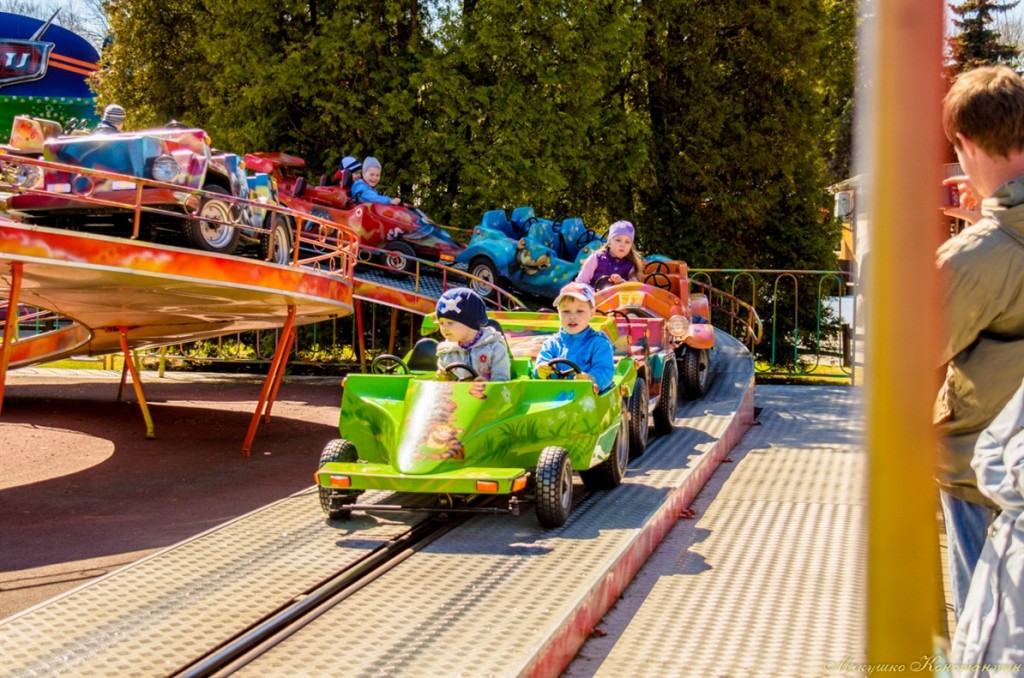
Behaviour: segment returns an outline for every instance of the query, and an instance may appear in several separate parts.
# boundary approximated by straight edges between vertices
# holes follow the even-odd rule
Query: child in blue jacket
[[[557,358],[569,360],[579,367],[582,373],[575,378],[592,380],[599,391],[603,391],[612,385],[614,372],[613,345],[607,335],[590,327],[588,322],[595,316],[595,301],[593,288],[585,284],[574,282],[563,287],[554,302],[559,314],[561,326],[559,333],[546,340],[538,354],[535,372],[539,378],[547,379],[555,369],[548,363]]]
[[[381,171],[381,164],[376,158],[367,156],[361,164],[362,173],[353,184],[350,195],[355,200],[359,202],[368,203],[399,205],[401,201],[397,198],[392,198],[378,193],[375,188],[380,179]]]

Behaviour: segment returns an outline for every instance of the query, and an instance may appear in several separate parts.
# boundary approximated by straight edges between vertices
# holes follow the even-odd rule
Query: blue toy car
[[[456,259],[456,264],[466,264],[468,273],[502,288],[533,295],[550,300],[556,297],[561,287],[576,277],[584,260],[604,243],[604,239],[586,226],[581,218],[567,218],[553,221],[536,217],[532,207],[517,207],[509,220],[504,210],[493,210],[485,213],[481,222],[474,230],[469,245]],[[493,294],[493,288],[480,285],[473,288],[483,296]]]

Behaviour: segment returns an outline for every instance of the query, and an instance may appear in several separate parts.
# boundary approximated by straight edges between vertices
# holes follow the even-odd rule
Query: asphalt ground
[[[157,436],[147,440],[144,421],[129,379],[124,402],[117,402],[120,373],[101,370],[60,370],[29,368],[9,372],[0,418],[0,618],[4,618],[144,556],[312,485],[321,449],[328,440],[337,437],[340,377],[286,378],[273,405],[270,423],[261,421],[248,459],[240,452],[263,385],[260,377],[169,372],[164,379],[145,371],[141,378]]]

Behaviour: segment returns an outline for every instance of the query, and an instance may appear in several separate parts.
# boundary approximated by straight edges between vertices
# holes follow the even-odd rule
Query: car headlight
[[[165,182],[171,182],[180,174],[180,167],[175,158],[169,155],[161,155],[153,160],[151,168],[151,173],[153,178],[158,181]]]
[[[34,189],[39,187],[43,181],[43,172],[41,168],[35,165],[18,165],[15,170],[13,177],[13,182],[15,186],[25,189]]]
[[[675,315],[670,317],[667,324],[668,331],[673,337],[680,338],[684,337],[688,333],[690,326],[690,322],[685,316],[679,315]]]

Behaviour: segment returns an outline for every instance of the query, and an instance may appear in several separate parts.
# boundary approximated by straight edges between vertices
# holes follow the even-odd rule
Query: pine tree
[[[950,50],[950,61],[946,70],[947,76],[951,78],[958,73],[986,64],[1005,63],[1012,66],[1016,64],[1020,55],[1019,47],[1005,40],[993,26],[993,15],[1015,8],[1021,0],[1014,0],[1010,2],[997,2],[993,0],[966,0],[958,5],[952,4],[948,6],[956,17],[953,22],[960,32],[948,39]]]

